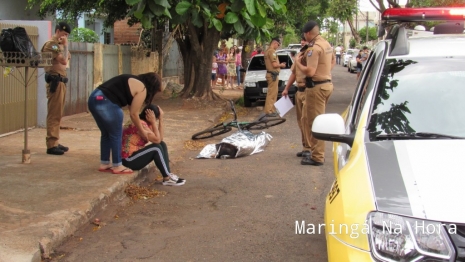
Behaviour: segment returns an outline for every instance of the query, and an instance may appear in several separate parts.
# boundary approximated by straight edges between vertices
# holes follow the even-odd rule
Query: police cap
[[[303,27],[302,32],[305,33],[309,32],[310,31],[316,26],[318,25],[317,22],[313,21],[310,21],[306,23]]]
[[[67,32],[69,35],[71,32],[71,27],[65,22],[59,22],[56,26],[55,30],[57,30],[58,28],[58,30]]]

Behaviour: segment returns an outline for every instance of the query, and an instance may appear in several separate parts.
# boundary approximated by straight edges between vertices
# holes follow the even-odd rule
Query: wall
[[[104,18],[90,18],[89,15],[86,14],[84,15],[78,19],[78,28],[86,28],[90,29],[94,31],[98,34],[99,38],[99,43],[106,44],[113,44],[114,42],[114,33],[113,28],[104,28],[103,23]],[[110,33],[110,41],[109,43],[105,43],[105,37],[104,33]],[[91,19],[94,19],[94,22],[90,22],[93,20]]]
[[[37,101],[37,125],[40,127],[44,127],[46,123],[47,108],[46,107],[47,103],[46,92],[46,84],[43,76],[44,72],[43,68],[40,68],[37,70],[38,74]],[[51,38],[52,32],[51,21],[28,21],[6,20],[1,20],[2,23],[10,23],[26,25],[33,26],[37,26],[39,35],[38,40],[38,44],[37,51],[39,51],[46,41]],[[13,2],[12,0],[7,2]]]
[[[131,27],[127,24],[127,20],[123,20],[115,22],[114,27],[114,43],[117,44],[138,44],[140,35],[141,25],[137,24]]]
[[[25,10],[28,0],[1,0],[0,9],[0,19],[5,20],[38,20],[41,18],[36,15],[38,11],[38,6],[30,10]]]

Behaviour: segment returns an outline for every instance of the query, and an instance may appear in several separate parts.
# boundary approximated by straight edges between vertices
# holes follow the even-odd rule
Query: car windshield
[[[248,67],[248,71],[259,71],[266,70],[265,62],[264,60],[264,56],[254,56],[250,62],[249,66]],[[290,55],[285,54],[281,55],[282,54],[278,55],[279,63],[285,62],[286,63],[286,67],[281,69],[290,69],[293,63],[292,59],[288,56]]]
[[[346,54],[349,55],[353,55],[354,51],[352,50],[348,50]]]
[[[387,59],[379,83],[368,127],[370,138],[372,140],[392,134],[434,133],[451,136],[465,137],[465,57],[452,57],[413,58],[405,59]]]

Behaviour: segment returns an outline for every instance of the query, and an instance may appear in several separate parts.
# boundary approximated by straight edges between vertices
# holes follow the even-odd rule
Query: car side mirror
[[[312,133],[315,138],[320,140],[345,143],[352,147],[354,139],[354,134],[346,134],[345,130],[345,126],[343,118],[338,114],[331,113],[333,114],[322,114],[316,117],[313,123],[312,128]]]

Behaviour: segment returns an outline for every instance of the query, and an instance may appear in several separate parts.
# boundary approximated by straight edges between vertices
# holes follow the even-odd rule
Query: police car
[[[335,180],[326,198],[325,223],[328,257],[329,261],[465,261],[465,209],[463,204],[465,175],[464,161],[465,155],[465,41],[464,26],[465,8],[392,8],[382,14],[383,28],[389,28],[389,33],[374,47],[366,66],[362,72],[350,105],[343,114],[322,114],[314,120],[312,131],[317,139],[333,141]],[[413,22],[436,21],[433,34],[409,34],[406,26]]]

